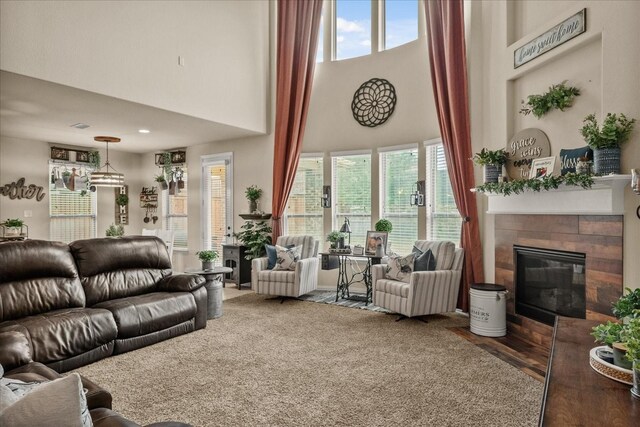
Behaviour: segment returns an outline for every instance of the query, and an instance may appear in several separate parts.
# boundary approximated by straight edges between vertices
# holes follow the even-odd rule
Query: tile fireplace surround
[[[499,214],[495,216],[495,270],[496,282],[507,287],[511,296],[507,302],[507,316],[509,332],[518,334],[531,341],[550,348],[552,336],[552,327],[515,313],[515,302],[513,245],[586,253],[585,267],[586,271],[586,318],[603,321],[611,319],[611,304],[622,295],[623,285],[623,215],[617,215]]]
[[[612,320],[611,303],[620,297],[623,291],[623,232],[624,188],[630,183],[630,175],[611,175],[594,178],[594,185],[589,189],[563,185],[556,190],[535,192],[527,191],[521,194],[506,197],[498,194],[488,194],[488,214],[494,214],[495,224],[495,282],[506,286],[510,293],[507,303],[507,325],[509,331],[550,349],[553,327],[515,313],[515,302],[513,245],[581,253],[585,253],[586,285],[586,318],[601,321]]]

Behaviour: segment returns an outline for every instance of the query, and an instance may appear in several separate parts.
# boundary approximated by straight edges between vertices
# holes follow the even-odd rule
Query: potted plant
[[[594,114],[588,115],[583,122],[583,126],[580,131],[588,146],[593,149],[595,173],[601,175],[612,174],[618,174],[620,171],[620,145],[627,141],[634,127],[635,119],[629,119],[623,114],[617,115],[608,112],[600,128]]]
[[[385,219],[381,219],[375,223],[375,231],[384,232],[390,233],[392,230],[392,224],[389,220]]]
[[[266,256],[265,244],[271,244],[272,240],[271,236],[272,230],[270,226],[264,221],[247,221],[241,228],[243,231],[233,234],[247,249],[245,258],[249,260]]]
[[[620,297],[613,305],[612,312],[618,319],[622,319],[626,323],[630,317],[634,314],[635,310],[640,310],[640,288],[633,290],[626,288],[625,290],[626,294]]]
[[[263,190],[259,188],[255,185],[248,186],[245,191],[245,194],[249,202],[249,207],[250,213],[254,213],[258,210],[257,203],[258,199],[262,196]]]
[[[126,194],[118,194],[116,197],[115,201],[118,206],[124,206],[128,204],[129,200],[128,195]]]
[[[634,317],[629,320],[622,333],[622,339],[624,340],[627,350],[626,354],[627,360],[632,363],[633,379],[633,387],[631,390],[632,395],[640,399],[640,310],[634,310]]]
[[[333,230],[329,233],[326,238],[326,242],[330,242],[330,248],[335,249],[340,247],[339,243],[340,241],[344,242],[344,234],[338,231]]]
[[[16,237],[22,235],[22,228],[25,222],[17,218],[15,219],[8,219],[2,224],[5,228],[5,237]]]
[[[112,224],[107,228],[106,232],[106,236],[109,237],[122,237],[124,234],[124,227],[122,224],[116,225]]]
[[[492,182],[497,183],[501,174],[502,165],[506,164],[508,153],[503,149],[493,151],[483,148],[480,152],[475,154],[472,161],[479,165],[484,166],[484,184]]]
[[[155,177],[155,181],[158,183],[162,190],[166,190],[168,189],[168,185],[165,178],[163,174],[161,174]]]
[[[605,361],[620,366],[627,364],[624,359],[625,349],[620,347],[621,341],[621,332],[623,328],[623,325],[619,323],[608,321],[607,324],[601,324],[592,328],[592,332],[591,334],[595,339],[595,341],[606,345],[609,348],[605,351],[598,352],[598,356]]]
[[[213,250],[206,250],[202,251],[196,252],[196,254],[202,263],[202,269],[206,271],[207,270],[212,270],[214,261],[219,257],[218,253]]]

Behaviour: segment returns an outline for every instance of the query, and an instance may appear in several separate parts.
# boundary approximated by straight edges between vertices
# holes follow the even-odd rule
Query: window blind
[[[320,242],[324,242],[323,229],[323,209],[320,203],[322,193],[323,179],[323,157],[301,157],[298,166],[291,193],[287,202],[287,207],[285,213],[285,233],[289,235],[312,235]]]
[[[50,228],[50,240],[68,243],[76,240],[92,238],[96,238],[97,196],[95,192],[86,191],[84,195],[81,190],[86,190],[86,186],[76,191],[70,191],[65,187],[57,189],[51,181],[49,194]],[[71,171],[74,167],[79,175],[85,175],[91,170],[72,163],[57,163],[49,163],[49,174],[52,178],[52,181],[64,171]]]
[[[410,204],[410,195],[414,190],[418,176],[418,155],[417,148],[393,151],[387,151],[380,154],[381,218],[385,218],[392,222],[392,230],[388,237],[387,252],[391,251],[401,255],[405,255],[410,253],[414,244],[418,237],[418,209]]]
[[[356,154],[354,155],[332,155],[332,190],[333,208],[332,229],[338,231],[344,222],[345,216],[349,218],[352,232],[351,237],[352,245],[359,244],[365,246],[366,232],[371,229],[371,154]]]
[[[205,180],[205,203],[209,203],[206,219],[209,229],[207,238],[208,249],[216,251],[222,256],[222,246],[226,241],[226,210],[229,202],[226,179],[227,173],[227,166],[225,162],[220,162],[216,164],[205,166],[206,179]],[[221,263],[221,259],[217,259],[216,264]]]
[[[166,230],[170,230],[174,232],[174,250],[188,250],[188,188],[187,169],[183,168],[184,173],[182,177],[184,181],[184,188],[180,189],[176,188],[176,195],[170,195],[168,190],[164,190],[165,196],[165,220],[164,224]]]
[[[460,242],[461,224],[461,219],[456,206],[448,174],[444,151],[442,144],[434,144],[426,147],[427,169],[426,179],[427,229],[427,240],[449,240],[454,242],[458,247]]]

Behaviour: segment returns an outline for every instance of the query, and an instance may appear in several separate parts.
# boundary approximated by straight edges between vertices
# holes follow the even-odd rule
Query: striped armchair
[[[461,279],[464,254],[462,249],[456,249],[452,242],[419,240],[414,244],[417,248],[423,251],[431,249],[436,261],[436,271],[411,272],[409,283],[388,279],[385,276],[387,265],[373,265],[372,276],[373,304],[390,310],[407,317],[413,317],[431,314],[455,311]]]
[[[302,246],[301,259],[297,261],[295,271],[278,270],[274,271],[267,269],[268,262],[267,258],[257,258],[252,260],[252,288],[256,293],[287,297],[297,297],[317,289],[319,261],[317,254],[319,242],[311,236],[281,236],[277,239],[276,244],[285,247],[289,245]]]

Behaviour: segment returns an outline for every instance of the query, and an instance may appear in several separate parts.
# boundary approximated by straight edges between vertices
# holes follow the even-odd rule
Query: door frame
[[[207,192],[208,184],[206,180],[208,179],[208,167],[212,166],[218,163],[224,162],[226,166],[225,174],[226,173],[225,198],[226,208],[225,216],[226,226],[231,228],[229,231],[230,236],[226,237],[225,243],[231,243],[233,232],[233,152],[221,153],[201,156],[201,184],[200,197],[201,213],[200,217],[201,225],[201,234],[200,239],[202,248],[210,249],[210,224],[206,214],[210,208],[210,200],[208,200],[209,208],[205,203],[205,196],[208,196]]]

